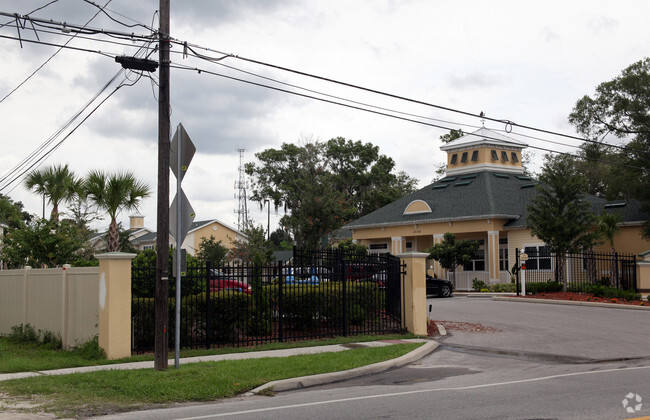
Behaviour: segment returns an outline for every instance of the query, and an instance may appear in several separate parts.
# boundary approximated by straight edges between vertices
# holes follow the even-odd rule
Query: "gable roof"
[[[448,176],[413,193],[403,197],[383,207],[344,226],[347,229],[354,229],[467,220],[492,219],[508,219],[504,227],[516,229],[526,228],[527,206],[537,191],[535,187],[539,183],[528,176],[484,170],[455,176]],[[645,221],[649,216],[641,212],[640,203],[632,199],[625,205],[618,207],[607,206],[607,200],[588,195],[584,199],[590,202],[595,214],[601,214],[603,210],[610,212],[617,211],[623,216],[625,222]],[[404,212],[413,201],[424,201],[432,212]]]

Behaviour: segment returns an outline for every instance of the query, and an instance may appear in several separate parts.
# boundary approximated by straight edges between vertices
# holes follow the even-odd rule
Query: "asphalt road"
[[[102,418],[200,419],[224,418],[243,419],[432,419],[590,419],[641,418],[650,414],[650,312],[626,310],[495,301],[476,298],[455,297],[448,299],[430,299],[433,309],[430,315],[431,319],[477,323],[496,328],[496,332],[464,332],[451,330],[434,353],[406,367],[381,374],[323,386],[279,393],[272,397],[255,396],[230,399],[211,404],[192,405]]]

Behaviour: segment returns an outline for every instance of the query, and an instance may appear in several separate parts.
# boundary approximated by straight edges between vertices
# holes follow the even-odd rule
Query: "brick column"
[[[112,252],[95,256],[99,261],[99,281],[98,336],[99,346],[103,348],[107,355],[108,359],[116,359],[131,356],[131,260],[137,255],[128,253]]]

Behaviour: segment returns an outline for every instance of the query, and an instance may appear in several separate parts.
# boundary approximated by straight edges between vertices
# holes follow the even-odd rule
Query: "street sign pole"
[[[176,222],[176,231],[174,235],[176,238],[176,281],[175,334],[175,368],[179,369],[180,335],[180,323],[181,301],[181,272],[182,266],[181,262],[182,228],[182,200],[178,199],[176,203],[177,207]],[[176,164],[177,182],[177,197],[181,197],[182,190],[181,185],[182,180],[181,171],[183,135],[180,123],[176,133],[179,135],[178,143]]]
[[[181,290],[181,282],[183,273],[182,254],[182,244],[190,228],[195,216],[194,211],[182,190],[181,185],[182,180],[187,170],[196,150],[194,145],[180,122],[174,136],[171,145],[170,151],[171,157],[169,165],[176,176],[177,184],[177,193],[169,212],[170,213],[168,231],[175,237],[176,247],[175,259],[176,263],[174,273],[176,280],[175,333],[175,367],[179,368],[180,336]]]

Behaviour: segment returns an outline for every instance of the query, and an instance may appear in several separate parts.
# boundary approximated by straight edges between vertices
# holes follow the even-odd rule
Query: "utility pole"
[[[170,49],[169,41],[170,27],[170,0],[160,0],[159,6],[160,12],[159,41],[159,96],[158,165],[157,230],[156,249],[157,253],[156,266],[155,311],[155,349],[154,370],[166,370],[168,366],[168,309],[169,279],[169,175],[170,153],[170,89],[169,85],[170,77],[169,65]]]

